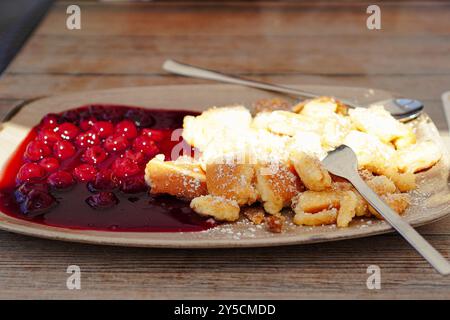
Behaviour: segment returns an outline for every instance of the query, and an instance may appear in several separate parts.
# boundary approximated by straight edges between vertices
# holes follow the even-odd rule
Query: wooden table
[[[447,129],[439,96],[450,88],[450,2],[381,2],[382,30],[370,32],[366,27],[366,4],[356,4],[344,1],[327,4],[313,1],[289,2],[239,2],[215,4],[207,2],[173,2],[138,4],[110,4],[81,0],[82,30],[69,31],[65,28],[66,10],[69,3],[57,2],[46,18],[0,80],[0,106],[3,113],[22,99],[75,91],[130,86],[193,83],[207,83],[203,81],[167,75],[161,69],[161,63],[168,57],[232,73],[280,83],[328,84],[373,87],[385,89],[423,100],[429,113],[444,133]],[[0,298],[310,298],[450,298],[450,277],[442,278],[398,235],[391,234],[363,239],[313,245],[241,250],[157,250],[93,246],[49,241],[0,232]],[[446,257],[450,259],[450,217],[437,223],[420,228],[420,232]],[[66,267],[73,264],[80,265],[82,272],[82,290],[66,290]],[[366,286],[366,269],[371,263],[381,267],[382,290],[368,290]]]

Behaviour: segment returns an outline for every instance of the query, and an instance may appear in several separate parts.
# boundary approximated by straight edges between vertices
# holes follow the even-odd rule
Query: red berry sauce
[[[170,161],[173,147],[183,141],[171,141],[172,131],[181,127],[184,116],[196,113],[186,111],[166,110],[153,110],[121,106],[93,105],[70,110],[60,114],[50,114],[44,117],[38,126],[33,128],[9,161],[0,180],[0,210],[8,215],[42,224],[66,228],[116,231],[159,232],[201,231],[213,227],[215,223],[196,214],[189,208],[189,203],[171,196],[151,196],[144,180],[144,171],[146,163],[157,154],[162,153]]]

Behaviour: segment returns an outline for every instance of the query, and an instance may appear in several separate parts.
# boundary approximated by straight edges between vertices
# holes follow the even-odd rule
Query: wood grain
[[[68,31],[65,27],[65,10],[69,2],[56,3],[44,21],[0,80],[0,110],[6,110],[20,99],[76,91],[140,85],[202,83],[207,82],[163,74],[159,64],[166,58],[172,58],[258,79],[276,82],[359,86],[380,88],[425,100],[428,112],[442,131],[447,130],[439,95],[450,88],[449,42],[450,32],[450,4],[445,1],[378,1],[382,9],[382,31],[368,31],[365,27],[367,2],[337,1],[327,3],[310,1],[245,2],[239,1],[215,3],[207,1],[196,2],[176,1],[141,4],[111,4],[88,1],[79,2],[82,9],[82,31]],[[439,276],[398,236],[390,235],[318,245],[246,250],[150,250],[91,246],[39,240],[0,231],[0,298],[337,298],[450,298],[450,280]],[[419,229],[448,259],[450,255],[450,217],[440,222]],[[65,288],[66,269],[69,264],[78,264],[82,269],[82,291],[70,291]],[[382,289],[374,292],[366,288],[366,267],[371,264],[380,265],[382,272]]]
[[[409,298],[413,297],[445,299],[449,298],[450,279],[441,277],[401,239],[396,236],[384,236],[319,245],[235,250],[165,250],[87,246],[34,239],[2,232],[0,246],[2,254],[0,280],[2,287],[0,297],[19,296],[29,298],[175,298],[183,299],[188,298],[330,298],[334,297],[349,298]],[[82,291],[70,291],[65,288],[66,268],[72,264],[80,265],[82,272]],[[371,291],[366,288],[366,267],[372,264],[379,265],[382,271],[382,291]],[[436,235],[427,239],[448,258],[450,242],[448,235]]]

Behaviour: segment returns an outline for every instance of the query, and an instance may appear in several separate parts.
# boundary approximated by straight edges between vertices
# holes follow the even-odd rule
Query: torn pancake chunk
[[[158,155],[148,162],[145,169],[145,179],[150,188],[150,194],[169,194],[181,198],[190,199],[207,194],[206,179],[205,174],[198,163],[183,161],[164,161],[164,155]]]
[[[386,144],[384,143],[375,136],[359,131],[353,130],[348,134],[344,140],[344,144],[350,147],[356,154],[358,161],[358,169],[365,169],[378,174],[384,174],[390,170],[397,170],[397,162],[396,151],[392,145]]]
[[[331,188],[332,182],[331,178],[327,170],[323,166],[319,160],[319,159],[313,156],[309,155],[304,152],[292,151],[290,158],[293,165],[295,169],[301,180],[307,189],[314,191],[322,191]]]
[[[330,209],[325,209],[319,212],[315,213],[309,213],[302,211],[297,212],[294,217],[293,222],[298,225],[313,226],[328,225],[336,223],[338,211],[335,207]]]
[[[222,197],[229,199],[236,200],[239,205],[251,205],[256,201],[258,196],[254,182],[255,182],[255,169],[254,165],[247,163],[244,159],[240,159],[221,157],[219,157],[206,164],[206,181],[208,192],[209,194]]]
[[[303,191],[304,187],[299,178],[292,167],[283,162],[274,162],[270,163],[258,164],[256,168],[256,185],[260,198],[263,203],[264,208],[268,213],[278,215],[282,208],[291,205],[291,199],[301,191]]]
[[[315,132],[320,132],[321,125],[313,121],[309,117],[299,114],[293,113],[293,112],[277,110],[272,112],[266,112],[258,113],[254,118],[251,126],[255,129],[264,129],[274,134],[282,135],[293,136],[298,132],[302,131]]]
[[[393,173],[388,175],[388,176],[395,184],[397,188],[400,192],[407,192],[413,190],[417,187],[416,180],[416,175],[413,173],[409,172],[401,173],[395,172]]]
[[[393,181],[387,177],[382,175],[380,176],[375,176],[366,181],[367,185],[376,193],[379,195],[382,195],[391,193],[395,193],[397,189]]]
[[[222,221],[230,221],[230,222],[238,220],[239,218],[240,207],[236,201],[220,197],[209,195],[193,198],[189,206],[197,213],[204,216],[210,216],[217,220]]]
[[[296,113],[301,113],[307,115],[314,115],[318,113],[329,114],[335,113],[343,115],[347,115],[348,111],[348,107],[341,102],[337,100],[332,97],[323,96],[317,98],[305,100],[299,103],[292,107],[292,111]]]
[[[381,106],[373,106],[369,108],[356,108],[348,111],[351,120],[357,128],[359,130],[378,137],[382,142],[386,143],[393,142],[394,144],[398,144],[397,148],[403,148],[415,143],[416,139],[415,135],[410,127],[398,121],[388,112]]]
[[[306,191],[296,196],[292,201],[292,208],[295,213],[294,219],[294,223],[300,225],[307,225],[309,226],[331,224],[336,223],[338,227],[347,227],[356,214],[357,208],[360,204],[357,195],[352,191]]]
[[[300,212],[316,213],[328,209],[335,208],[339,208],[340,202],[340,196],[341,192],[335,191],[319,191],[321,192],[307,190],[307,191],[300,193],[292,199],[292,207],[295,213]]]
[[[398,151],[397,156],[398,167],[401,172],[407,172],[414,173],[430,168],[440,160],[442,156],[442,152],[439,148],[437,144],[431,141],[424,141],[413,145],[409,147]]]
[[[390,194],[382,195],[381,198],[384,201],[396,212],[400,215],[404,213],[409,206],[410,204],[410,197],[408,194],[404,193],[393,193],[395,194]],[[369,206],[369,212],[374,216],[381,220],[385,219],[373,208],[374,207]]]
[[[242,106],[230,106],[218,108],[214,107],[204,111],[201,115],[195,116],[185,116],[183,122],[183,131],[182,136],[190,145],[199,148],[202,152],[213,137],[225,137],[231,135],[239,135],[239,132],[243,132],[247,131],[252,121],[252,117],[249,110]]]
[[[348,227],[349,224],[356,215],[356,208],[358,204],[358,200],[356,194],[352,191],[346,191],[342,193],[340,199],[340,206],[337,217],[336,223],[338,227]]]

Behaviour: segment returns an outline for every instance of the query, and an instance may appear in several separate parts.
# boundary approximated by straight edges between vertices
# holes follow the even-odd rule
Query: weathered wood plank
[[[87,298],[296,298],[407,298],[413,297],[432,298],[450,298],[450,279],[438,276],[423,259],[399,237],[392,235],[306,246],[233,250],[160,250],[125,248],[107,248],[38,240],[0,232],[2,258],[0,264],[3,270],[0,274],[1,297],[11,296],[33,298],[63,297],[68,298],[82,297]],[[65,289],[66,269],[69,264],[78,264],[82,270],[82,289],[79,293]],[[366,267],[372,264],[379,265],[382,271],[382,288],[379,292],[367,290],[365,282],[367,278]],[[450,241],[448,236],[435,235],[427,237],[435,247],[448,257]]]
[[[257,3],[239,2],[186,2],[169,3],[164,2],[145,4],[140,3],[128,4],[113,4],[93,2],[80,4],[83,14],[82,34],[121,35],[251,35],[263,33],[267,35],[315,35],[320,34],[339,35],[356,34],[377,35],[366,28],[366,9],[370,2],[317,2],[313,1],[301,2],[275,2],[265,1]],[[448,2],[416,2],[407,3],[399,2],[388,2],[381,4],[383,24],[378,36],[390,34],[442,35],[450,33],[448,17],[450,6]],[[37,34],[77,34],[65,28],[66,9],[69,2],[57,4],[37,32]]]
[[[178,36],[76,36],[37,35],[31,39],[21,54],[21,59],[16,60],[8,70],[13,73],[64,73],[147,74],[158,73],[164,60],[168,58],[180,59],[190,63],[211,68],[217,68],[230,73],[267,73],[337,75],[410,75],[425,74],[450,75],[450,36],[402,36],[368,37],[364,35],[308,36],[293,35],[289,36],[270,36],[265,34],[246,36],[218,36],[214,35]]]

